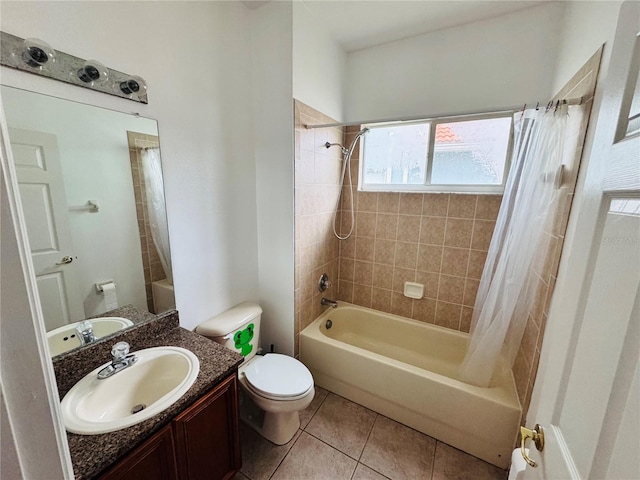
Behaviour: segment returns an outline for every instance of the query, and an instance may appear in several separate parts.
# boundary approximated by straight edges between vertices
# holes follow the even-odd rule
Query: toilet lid
[[[245,376],[251,387],[259,393],[272,397],[289,397],[301,395],[308,391],[313,385],[313,378],[310,372],[305,365],[292,357],[280,354],[268,354],[262,357],[255,357],[250,363],[244,371]]]

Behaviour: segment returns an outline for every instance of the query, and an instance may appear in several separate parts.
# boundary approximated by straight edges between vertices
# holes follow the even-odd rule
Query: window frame
[[[366,137],[362,139],[359,146],[358,185],[358,191],[367,192],[399,192],[430,193],[462,193],[485,194],[500,194],[504,191],[511,165],[514,142],[514,111],[500,111],[491,113],[428,118],[418,120],[363,124],[362,126],[370,129],[417,124],[429,124],[429,138],[428,142],[424,184],[386,184],[364,183],[363,169],[365,165],[364,148]],[[498,185],[478,184],[435,184],[431,183],[436,132],[437,125],[444,123],[450,123],[479,120],[493,119],[494,118],[510,118],[509,139],[506,152],[505,167],[502,184]]]

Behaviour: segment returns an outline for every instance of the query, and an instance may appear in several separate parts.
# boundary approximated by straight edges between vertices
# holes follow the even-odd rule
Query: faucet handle
[[[130,349],[130,345],[126,342],[122,341],[115,344],[112,348],[111,352],[114,361],[119,361],[125,358],[129,353]]]
[[[93,330],[93,325],[91,321],[89,320],[84,320],[77,325],[76,330],[79,334],[87,333],[91,333]]]

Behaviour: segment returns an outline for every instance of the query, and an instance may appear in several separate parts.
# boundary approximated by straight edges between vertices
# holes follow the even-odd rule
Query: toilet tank
[[[215,341],[220,344],[243,355],[247,361],[257,353],[259,343],[260,319],[262,311],[261,307],[257,304],[252,302],[243,302],[202,323],[195,329],[196,333],[200,334]]]

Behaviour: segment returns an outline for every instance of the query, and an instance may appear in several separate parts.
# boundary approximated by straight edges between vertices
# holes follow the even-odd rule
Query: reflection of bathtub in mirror
[[[167,279],[163,279],[152,282],[152,293],[155,311],[153,313],[159,314],[175,308],[174,286],[169,283]]]

